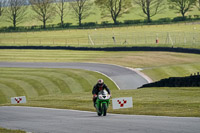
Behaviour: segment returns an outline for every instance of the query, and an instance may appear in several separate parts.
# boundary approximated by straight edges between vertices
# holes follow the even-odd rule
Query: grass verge
[[[14,130],[2,128],[0,126],[0,132],[3,133],[27,133],[24,131],[18,130]]]
[[[123,97],[133,97],[133,108],[113,110],[111,104],[108,110],[109,113],[126,114],[146,115],[165,116],[191,117],[200,117],[200,88],[191,88],[187,87],[183,88],[173,88],[146,88],[135,90],[119,90],[121,91],[113,90],[112,93],[112,98]],[[69,109],[80,110],[91,111],[95,111],[92,101],[92,96],[90,92],[85,92],[81,93],[67,94],[52,95],[42,96],[29,100],[27,104],[21,104],[21,106],[30,106],[41,107],[54,108]],[[2,104],[5,105],[11,105],[9,104]]]

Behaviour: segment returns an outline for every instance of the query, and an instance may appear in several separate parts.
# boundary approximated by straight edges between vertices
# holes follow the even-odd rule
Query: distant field
[[[154,46],[179,47],[200,48],[200,24],[185,23],[187,24],[182,24],[160,25],[138,26],[121,27],[111,28],[89,29],[75,29],[65,30],[49,31],[27,32],[5,33],[0,33],[0,46],[59,46],[85,46],[94,47],[117,46]],[[155,41],[158,40],[158,43]]]

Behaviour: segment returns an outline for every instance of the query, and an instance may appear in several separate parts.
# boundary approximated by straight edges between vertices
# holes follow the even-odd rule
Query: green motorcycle
[[[103,113],[103,116],[106,116],[108,107],[109,107],[110,100],[110,96],[106,90],[103,90],[98,93],[96,102],[95,106],[97,111],[98,116],[101,116]]]

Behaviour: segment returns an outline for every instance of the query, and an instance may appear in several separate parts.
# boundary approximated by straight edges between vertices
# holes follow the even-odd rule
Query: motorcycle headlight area
[[[103,100],[104,99],[109,99],[110,97],[110,95],[99,95],[99,99]]]

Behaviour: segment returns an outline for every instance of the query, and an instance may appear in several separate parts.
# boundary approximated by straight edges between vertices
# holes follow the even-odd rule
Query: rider
[[[93,102],[95,107],[95,103],[97,99],[98,92],[99,92],[104,89],[106,89],[106,91],[107,91],[109,95],[111,95],[110,92],[109,88],[106,86],[106,83],[105,85],[103,79],[99,79],[97,82],[97,83],[93,88],[92,92],[93,96]]]

